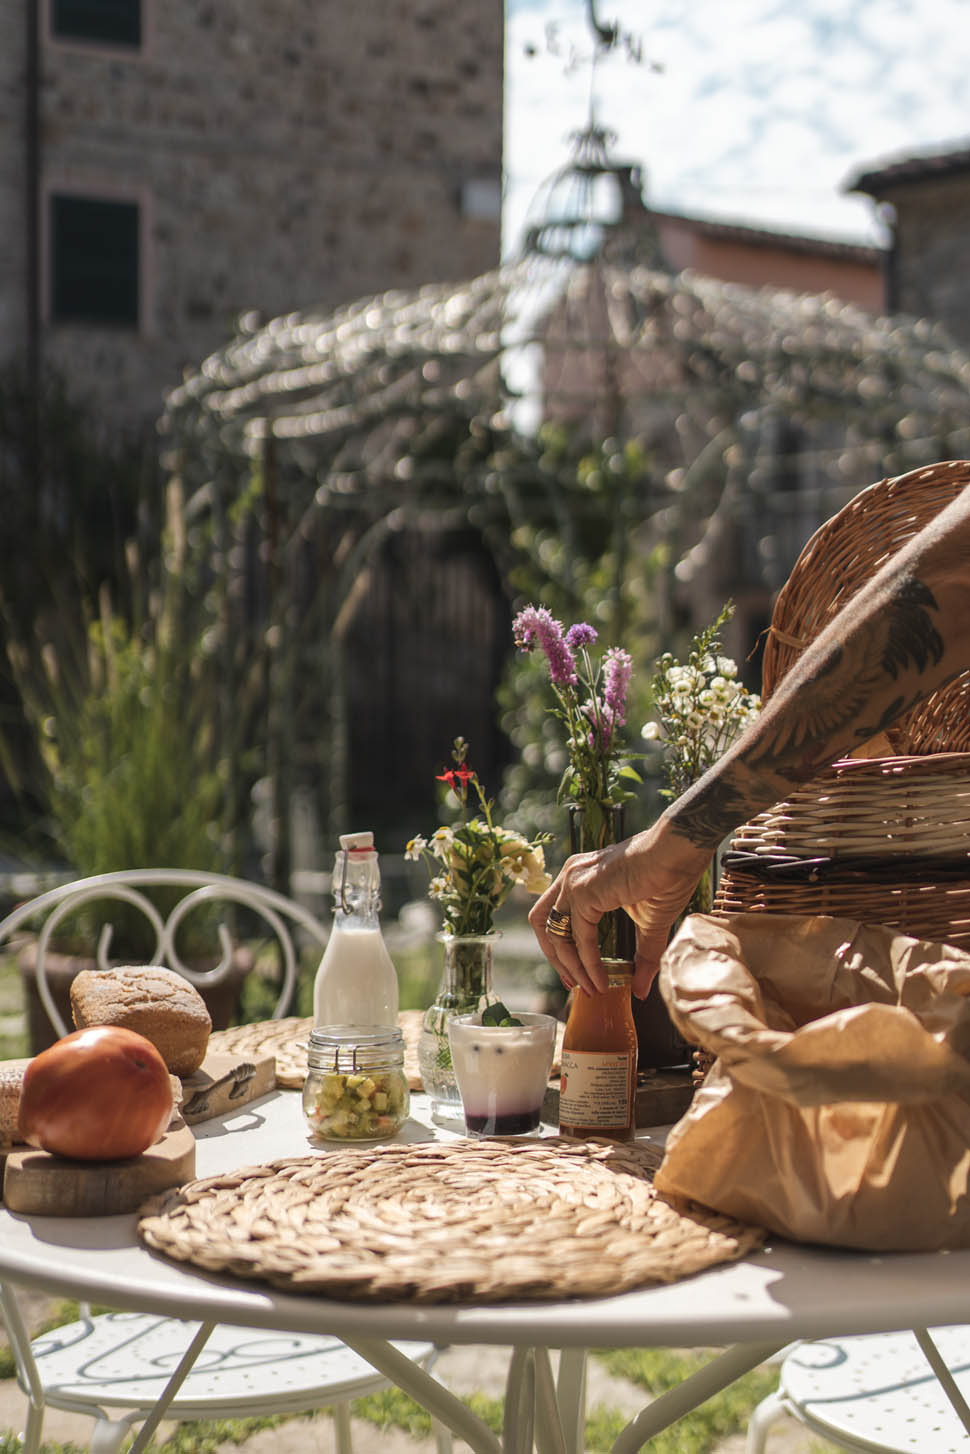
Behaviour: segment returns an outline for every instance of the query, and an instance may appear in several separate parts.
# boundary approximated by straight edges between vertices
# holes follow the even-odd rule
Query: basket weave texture
[[[970,946],[970,669],[938,689],[857,754],[837,762],[735,832],[723,864],[713,911],[718,915],[746,912],[828,914],[888,925],[914,936]],[[970,461],[951,461],[878,482],[860,493],[816,532],[804,549],[777,600],[764,653],[762,695],[767,700],[804,650],[883,564],[970,485]]]
[[[150,1248],[205,1270],[265,1281],[292,1292],[317,1293],[344,1300],[475,1302],[609,1295],[652,1284],[667,1283],[742,1256],[764,1244],[763,1230],[656,1192],[651,1181],[660,1153],[639,1146],[549,1138],[526,1141],[468,1141],[339,1149],[317,1156],[289,1159],[191,1183],[151,1199],[139,1211],[138,1233]]]
[[[805,546],[775,604],[762,664],[762,697],[767,700],[807,646],[893,555],[955,499],[970,482],[970,461],[949,461],[883,480],[866,488],[819,528]],[[937,752],[962,752],[970,749],[970,669],[944,685],[891,726],[886,735],[889,751],[895,755],[915,755]]]

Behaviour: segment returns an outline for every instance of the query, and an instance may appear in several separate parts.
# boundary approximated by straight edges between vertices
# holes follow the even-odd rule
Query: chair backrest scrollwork
[[[155,936],[154,950],[145,963],[168,966],[202,991],[223,981],[231,973],[234,948],[232,934],[223,919],[215,927],[222,957],[214,967],[200,970],[185,962],[176,946],[180,928],[187,916],[204,904],[239,905],[264,922],[278,950],[282,981],[271,1018],[280,1018],[289,1011],[296,984],[299,955],[294,937],[301,931],[320,948],[327,942],[328,929],[298,902],[252,881],[203,871],[167,869],[139,869],[102,874],[61,884],[19,905],[0,922],[0,946],[20,928],[38,923],[35,972],[37,993],[58,1036],[69,1031],[52,994],[46,968],[47,956],[58,926],[81,906],[99,901],[125,903],[144,915]],[[99,969],[108,969],[113,929],[108,921],[101,928],[94,956]],[[164,917],[145,891],[154,888],[185,890]]]

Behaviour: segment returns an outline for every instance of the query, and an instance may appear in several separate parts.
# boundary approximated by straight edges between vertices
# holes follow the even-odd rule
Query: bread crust
[[[21,1141],[19,1126],[19,1110],[25,1071],[30,1062],[28,1058],[3,1062],[0,1066],[0,1147],[8,1146]]]
[[[179,974],[160,966],[121,966],[108,970],[83,970],[71,983],[70,996],[75,1026],[79,1029],[94,1025],[119,1025],[143,1035],[156,1046],[172,1074],[181,1077],[194,1074],[204,1059],[212,1026],[208,1010],[200,993]]]

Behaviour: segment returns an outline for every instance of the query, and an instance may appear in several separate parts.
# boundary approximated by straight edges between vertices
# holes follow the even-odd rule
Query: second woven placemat
[[[210,1036],[209,1049],[251,1056],[273,1054],[276,1060],[276,1079],[279,1086],[290,1089],[302,1089],[307,1071],[307,1046],[313,1023],[312,1018],[288,1017],[283,1019],[263,1021],[215,1032]],[[423,1021],[423,1010],[400,1011],[398,1020],[404,1039],[404,1068],[411,1091],[420,1091],[422,1087],[418,1056],[418,1047]],[[557,1044],[552,1071],[558,1074],[563,1029],[560,1025],[557,1035]]]
[[[318,1293],[341,1299],[488,1302],[604,1295],[676,1280],[716,1264],[734,1260],[762,1245],[764,1232],[718,1213],[663,1197],[651,1185],[659,1153],[639,1146],[549,1138],[526,1141],[464,1141],[339,1149],[323,1155],[289,1159],[191,1183],[152,1199],[140,1209],[138,1232],[149,1247],[206,1270],[262,1280],[294,1292]]]
[[[276,1058],[276,1085],[289,1089],[302,1089],[307,1072],[307,1047],[314,1020],[309,1017],[287,1017],[282,1019],[256,1022],[215,1032],[210,1036],[209,1049],[251,1056],[271,1054]],[[411,1089],[420,1091],[422,1087],[417,1050],[423,1016],[422,1010],[400,1012],[398,1019],[404,1036],[405,1052],[404,1069]]]

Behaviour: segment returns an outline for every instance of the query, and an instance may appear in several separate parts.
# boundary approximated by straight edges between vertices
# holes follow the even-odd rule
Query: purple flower
[[[576,651],[594,644],[598,634],[595,629],[585,623],[576,623],[570,627],[566,634],[565,639],[566,644],[571,650]]]
[[[627,692],[632,673],[632,658],[623,648],[610,647],[604,655],[604,703],[609,712],[611,725],[621,726],[625,724],[625,713]]]
[[[583,704],[582,711],[590,725],[588,740],[589,748],[595,752],[609,751],[615,726],[622,725],[617,722],[612,708],[600,697],[592,697]]]
[[[528,652],[537,640],[547,658],[552,682],[559,686],[574,686],[577,682],[576,663],[563,637],[562,624],[551,616],[547,608],[530,605],[522,610],[513,621],[513,634],[517,647]]]

